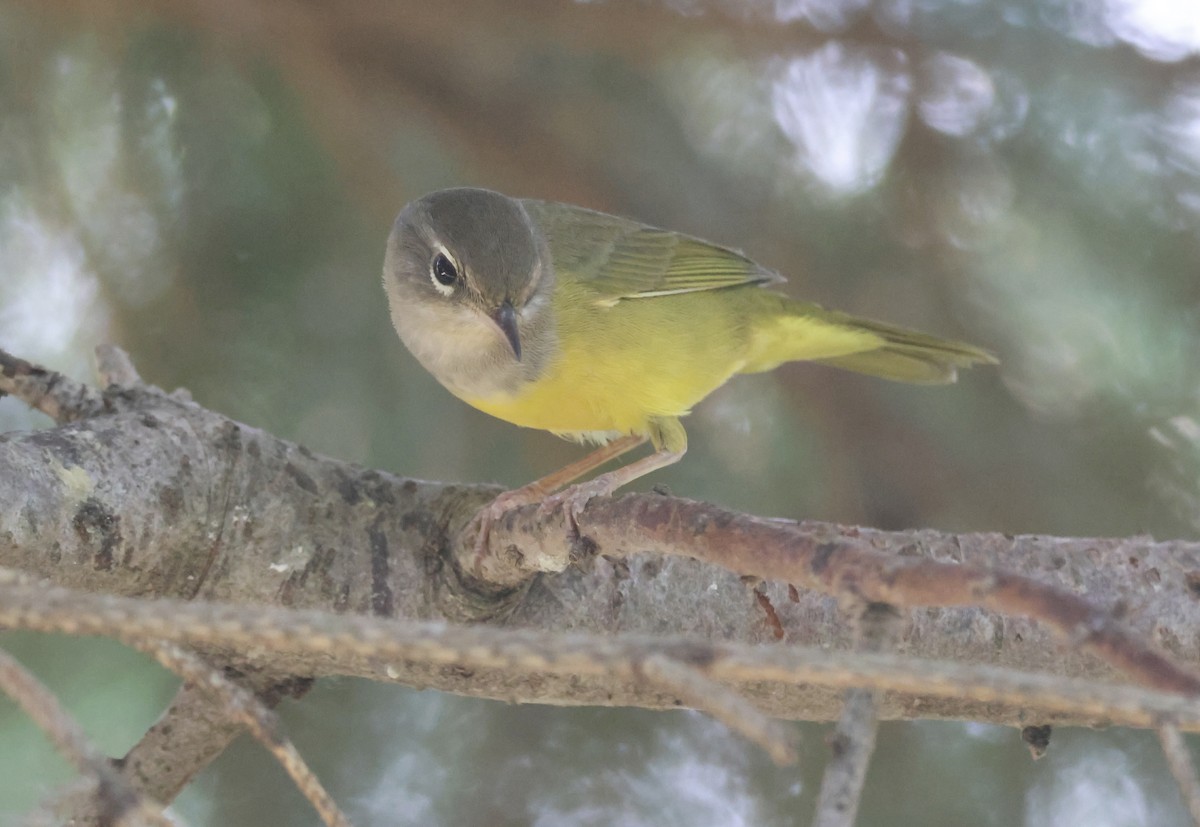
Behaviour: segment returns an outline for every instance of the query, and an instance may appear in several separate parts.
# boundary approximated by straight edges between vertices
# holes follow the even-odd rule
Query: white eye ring
[[[461,279],[460,269],[449,254],[440,246],[430,262],[430,274],[431,282],[436,290],[445,297],[451,296]]]

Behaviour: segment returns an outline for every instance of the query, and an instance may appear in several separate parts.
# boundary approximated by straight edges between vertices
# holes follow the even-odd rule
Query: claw
[[[557,508],[563,508],[573,536],[578,536],[578,517],[592,498],[609,495],[620,483],[609,474],[603,474],[587,482],[571,486],[555,494],[548,495],[529,486],[502,493],[476,513],[468,527],[475,529],[475,552],[472,564],[474,575],[482,579],[482,564],[489,551],[490,530],[493,523],[511,510],[535,503],[539,503],[538,518],[546,517]]]
[[[521,488],[501,494],[474,516],[467,530],[474,528],[475,544],[473,572],[481,577],[482,563],[489,551],[490,530],[493,523],[509,510],[540,502],[539,517],[547,516],[555,507],[564,507],[574,536],[578,537],[578,517],[592,497],[609,495],[622,486],[652,471],[678,461],[686,447],[686,438],[677,422],[673,420],[675,424],[678,447],[672,451],[660,448],[650,455],[614,471],[599,476],[588,482],[566,488],[558,493],[548,496],[552,492],[645,442],[648,435],[629,434],[609,442],[582,459]]]
[[[490,530],[494,522],[513,509],[541,501],[543,493],[527,487],[504,492],[500,494],[491,502],[479,509],[468,525],[468,530],[475,528],[475,552],[472,564],[472,569],[476,577],[482,578],[482,563],[489,551]]]
[[[592,498],[610,495],[616,487],[614,479],[608,474],[603,474],[587,482],[574,485],[558,493],[543,499],[539,514],[545,516],[555,508],[562,506],[574,533],[578,533],[577,519]]]
[[[545,516],[556,507],[564,507],[574,539],[579,537],[578,518],[591,498],[610,495],[622,486],[648,473],[676,462],[683,454],[683,449],[671,451],[663,449],[614,471],[602,474],[589,481],[571,486],[557,493],[548,496],[548,492],[596,466],[599,461],[606,461],[643,441],[642,437],[628,437],[616,441],[560,472],[515,490],[503,493],[477,513],[472,523],[478,522],[473,570],[482,580],[482,563],[488,552],[490,528],[493,522],[512,509],[540,502],[539,516]]]

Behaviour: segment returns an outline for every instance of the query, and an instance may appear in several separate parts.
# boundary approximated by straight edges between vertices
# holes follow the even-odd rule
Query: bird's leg
[[[493,501],[492,506],[499,504],[501,513],[523,505],[540,502],[550,495],[584,475],[612,460],[643,444],[648,438],[644,436],[626,435],[617,438],[561,469],[524,486],[501,494]]]
[[[591,480],[574,485],[558,493],[545,497],[542,501],[541,512],[545,512],[560,505],[564,505],[573,526],[576,519],[591,498],[602,496],[607,496],[629,483],[652,472],[676,463],[683,457],[685,451],[660,449],[647,456],[612,471],[600,475]]]
[[[578,484],[543,499],[541,513],[560,505],[564,507],[573,530],[577,532],[577,518],[589,500],[596,496],[608,496],[621,487],[649,473],[678,462],[687,451],[687,435],[678,417],[655,417],[648,421],[648,436],[655,449],[654,453],[583,483]]]
[[[646,436],[626,435],[612,441],[559,470],[519,488],[502,493],[477,513],[472,522],[477,523],[475,567],[478,571],[480,562],[486,551],[491,524],[505,513],[515,508],[544,501],[549,495],[591,471],[641,445],[647,440]]]

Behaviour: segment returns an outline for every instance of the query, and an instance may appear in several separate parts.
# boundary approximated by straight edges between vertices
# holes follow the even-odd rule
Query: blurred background
[[[729,382],[687,420],[692,448],[684,462],[643,482],[754,513],[901,528],[1194,538],[1200,518],[1200,10],[1172,0],[666,0],[646,3],[507,0],[317,4],[289,0],[33,3],[0,0],[0,348],[87,380],[96,343],[118,342],[153,384],[188,388],[204,406],[341,458],[415,477],[522,484],[580,455],[579,447],[492,420],[451,398],[408,355],[390,329],[379,279],[385,237],[404,202],[435,188],[469,184],[608,210],[733,246],[789,276],[792,295],[993,348],[1004,364],[969,372],[952,388],[912,388],[803,364]],[[358,824],[788,825],[808,821],[825,754],[823,725],[802,725],[803,766],[778,770],[763,755],[697,714],[510,706],[347,680],[325,682],[283,710],[290,732]],[[952,722],[885,725],[859,822],[863,825],[1173,825],[1187,822],[1154,740],[1141,733],[1058,731],[1047,758],[1032,765],[1015,732]],[[0,639],[64,697],[104,748],[121,755],[161,710],[176,682],[136,654],[103,642],[6,633]],[[175,809],[196,825],[316,824],[315,817],[262,750],[239,741],[182,796]],[[9,702],[0,698],[0,824],[13,822],[71,773]],[[48,420],[0,398],[0,431],[44,427]]]

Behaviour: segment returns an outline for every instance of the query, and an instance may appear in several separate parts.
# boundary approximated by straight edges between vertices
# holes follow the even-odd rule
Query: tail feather
[[[831,358],[817,359],[816,362],[895,381],[922,384],[941,384],[954,382],[957,377],[957,368],[980,364],[995,364],[998,360],[993,354],[967,343],[941,339],[919,332],[841,313],[829,313],[827,320],[876,334],[882,341],[878,348]]]
[[[958,368],[981,364],[993,364],[998,361],[990,352],[966,343],[942,339],[912,330],[821,308],[817,305],[794,301],[765,292],[766,301],[778,302],[773,320],[758,327],[744,372],[767,370],[784,361],[812,361],[895,381],[924,384],[941,384],[955,381]]]

